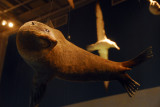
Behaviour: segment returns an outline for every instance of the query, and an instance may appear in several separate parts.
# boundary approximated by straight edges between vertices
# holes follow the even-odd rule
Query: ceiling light
[[[2,26],[5,26],[7,23],[7,21],[5,20],[2,21]]]
[[[9,22],[8,25],[11,29],[14,25],[12,22]]]

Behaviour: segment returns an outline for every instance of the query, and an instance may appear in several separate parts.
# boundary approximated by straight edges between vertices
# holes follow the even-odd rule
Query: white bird
[[[120,49],[117,44],[113,41],[112,41],[109,39],[107,37],[105,33],[104,26],[103,16],[102,13],[99,3],[97,3],[96,6],[96,13],[97,21],[96,19],[97,29],[97,39],[98,39],[96,43],[94,44],[89,45],[87,48],[87,50],[91,52],[97,50],[98,50],[99,55],[104,58],[107,59],[108,59],[108,50],[111,48],[115,48],[119,50],[120,50]]]
[[[160,15],[160,5],[157,1],[151,0],[148,1],[150,2],[149,11],[154,15]]]
[[[110,48],[115,48],[119,50],[120,50],[120,49],[117,44],[113,41],[112,41],[109,39],[107,37],[105,33],[104,23],[103,19],[102,10],[101,10],[99,2],[97,2],[96,5],[96,15],[97,19],[96,17],[97,31],[97,42],[88,46],[87,49],[87,50],[91,52],[97,50],[98,50],[98,52],[101,57],[105,59],[108,59],[108,52]],[[109,81],[104,81],[104,85],[106,89],[108,89]]]

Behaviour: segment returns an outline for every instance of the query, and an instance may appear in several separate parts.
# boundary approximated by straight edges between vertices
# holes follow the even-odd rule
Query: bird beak
[[[120,46],[119,48],[117,44],[114,44],[115,48],[118,50],[120,50]]]

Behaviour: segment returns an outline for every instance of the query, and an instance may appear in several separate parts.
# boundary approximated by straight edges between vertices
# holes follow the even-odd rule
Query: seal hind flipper
[[[152,46],[151,46],[145,50],[136,57],[133,59],[126,61],[122,62],[122,66],[126,67],[130,67],[131,68],[142,63],[143,62],[153,57],[152,48]]]
[[[120,78],[119,81],[126,90],[129,96],[132,97],[138,89],[138,86],[139,88],[140,84],[134,80],[126,73],[125,74],[121,74],[119,78]]]

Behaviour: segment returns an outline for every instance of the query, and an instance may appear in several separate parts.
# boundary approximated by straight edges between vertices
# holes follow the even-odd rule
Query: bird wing
[[[107,38],[105,34],[104,24],[102,11],[100,7],[100,5],[98,1],[96,4],[96,17],[97,31],[97,39],[98,41],[103,40],[106,38]]]

